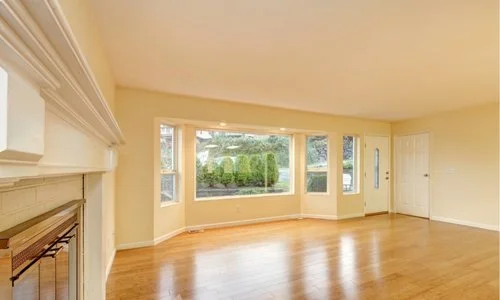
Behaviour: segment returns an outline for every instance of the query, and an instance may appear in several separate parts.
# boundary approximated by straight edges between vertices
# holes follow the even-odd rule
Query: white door
[[[388,210],[390,183],[390,168],[389,137],[379,136],[366,136],[365,141],[365,179],[364,183],[365,199],[365,213],[369,214],[370,213],[387,212]]]
[[[421,134],[395,137],[395,164],[396,168],[395,189],[395,199],[396,211],[399,213],[429,218],[429,134]]]

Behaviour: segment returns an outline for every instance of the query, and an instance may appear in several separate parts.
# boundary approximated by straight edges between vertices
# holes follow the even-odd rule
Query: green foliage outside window
[[[197,183],[199,186],[212,187],[219,185],[228,186],[235,183],[238,187],[253,186],[258,186],[262,187],[266,186],[266,178],[267,180],[267,187],[273,187],[278,182],[279,176],[279,169],[274,153],[267,153],[264,155],[239,155],[236,159],[236,161],[233,165],[233,160],[229,157],[224,157],[219,166],[212,161],[203,166],[197,163]],[[264,163],[264,156],[266,161]]]

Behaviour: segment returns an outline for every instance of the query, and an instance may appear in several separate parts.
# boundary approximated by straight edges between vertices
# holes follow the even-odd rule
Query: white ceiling
[[[498,2],[494,0],[389,0],[383,1],[361,0],[179,0],[92,0],[117,83],[124,86],[233,101],[342,115],[391,120],[399,120],[436,112],[488,102],[498,101]]]

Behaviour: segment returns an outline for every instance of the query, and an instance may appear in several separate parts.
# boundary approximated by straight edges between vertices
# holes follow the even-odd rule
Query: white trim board
[[[363,212],[364,213],[359,213],[347,214],[339,216],[337,216],[337,220],[341,220],[355,218],[365,217],[365,213]]]
[[[253,224],[269,222],[296,219],[300,219],[302,214],[295,214],[293,215],[289,215],[270,217],[261,218],[235,221],[216,223],[188,226],[186,227],[186,231],[195,231],[204,229],[208,229],[228,227],[236,226]]]
[[[153,246],[176,236],[184,232],[194,231],[208,229],[220,228],[238,226],[270,222],[305,218],[329,220],[340,220],[353,218],[364,217],[364,213],[357,213],[355,214],[351,214],[339,216],[331,215],[305,214],[298,214],[278,216],[243,220],[226,222],[206,224],[199,225],[187,226],[185,228],[181,228],[149,241],[142,241],[138,242],[121,244],[116,247],[116,250],[125,250]]]
[[[176,236],[186,231],[187,230],[183,227],[181,228],[180,228],[171,232],[161,236],[154,239],[153,244],[156,245],[160,243]]]
[[[431,216],[430,220],[433,221],[443,222],[448,223],[465,226],[474,227],[482,229],[490,230],[495,231],[499,231],[499,227],[494,225],[478,223],[450,218],[437,216]]]
[[[335,215],[329,215],[311,214],[301,214],[302,218],[314,219],[331,220],[336,220],[339,218]]]
[[[119,250],[123,250],[140,248],[145,247],[154,246],[154,241],[152,240],[148,240],[150,241],[144,241],[128,243],[121,244],[117,245],[116,249]]]
[[[106,283],[113,265],[116,253],[116,247],[113,251],[109,261],[108,262],[106,268],[106,272],[105,277]]]

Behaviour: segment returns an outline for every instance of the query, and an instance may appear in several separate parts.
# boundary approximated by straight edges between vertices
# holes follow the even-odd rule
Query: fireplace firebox
[[[80,299],[81,283],[80,277],[81,273],[83,241],[82,236],[83,208],[84,200],[75,200],[0,233],[0,299],[12,300],[51,299],[66,299],[75,300]]]

